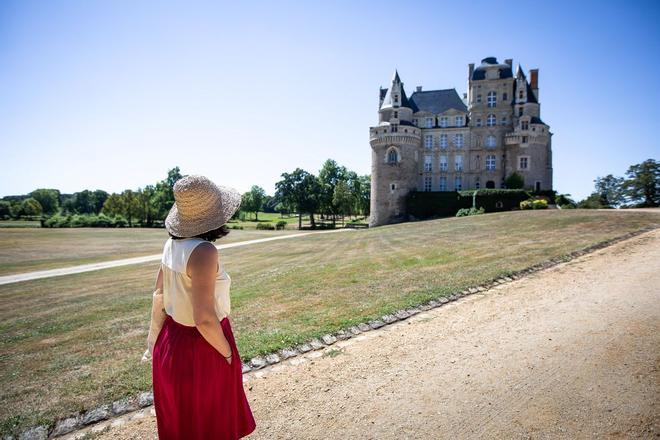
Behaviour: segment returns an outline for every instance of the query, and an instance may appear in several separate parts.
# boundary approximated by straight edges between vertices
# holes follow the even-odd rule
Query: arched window
[[[491,108],[496,107],[497,97],[497,95],[495,91],[492,91],[488,93],[487,98],[487,107]]]
[[[497,141],[495,136],[491,135],[488,135],[486,139],[486,147],[492,148],[497,146]]]
[[[486,188],[492,189],[495,188],[495,182],[491,180],[490,180],[486,182]]]
[[[487,126],[495,126],[496,124],[496,116],[493,114],[489,114],[487,118]]]
[[[398,154],[396,149],[394,148],[390,148],[387,154],[387,163],[392,164],[396,164],[398,161]]]

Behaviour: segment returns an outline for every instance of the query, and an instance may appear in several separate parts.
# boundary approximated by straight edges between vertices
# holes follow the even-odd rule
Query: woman
[[[237,439],[252,433],[256,425],[243,388],[241,362],[229,320],[230,304],[229,290],[231,279],[219,262],[217,248],[211,243],[229,232],[225,224],[239,207],[241,196],[236,190],[216,185],[205,176],[189,175],[176,182],[173,189],[175,202],[165,221],[165,226],[170,235],[165,245],[156,287],[162,289],[164,309],[167,315],[154,345],[152,362],[154,399],[159,439]]]

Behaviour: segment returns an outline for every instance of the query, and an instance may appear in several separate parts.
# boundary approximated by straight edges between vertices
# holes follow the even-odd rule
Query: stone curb
[[[505,284],[542,270],[546,269],[639,235],[659,228],[648,227],[636,231],[630,232],[528,267],[486,282],[480,285],[473,286],[410,308],[397,311],[366,322],[357,324],[345,329],[341,329],[331,334],[326,334],[295,347],[285,348],[273,353],[255,357],[246,363],[242,363],[242,373],[246,374],[283,361],[310,351],[323,349],[340,340],[346,340],[367,331],[374,330],[408,318],[418,313],[442,306],[466,296],[484,292],[499,285]],[[18,436],[18,440],[42,440],[61,436],[92,425],[96,423],[153,405],[153,391],[144,391],[135,396],[122,399],[56,421],[51,429],[45,425],[36,426],[24,431]],[[15,440],[16,436],[3,436],[3,440]]]

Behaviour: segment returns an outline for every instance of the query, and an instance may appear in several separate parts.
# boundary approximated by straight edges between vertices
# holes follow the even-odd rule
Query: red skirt
[[[205,340],[197,328],[180,324],[168,315],[155,343],[152,365],[154,401],[159,439],[238,439],[251,433],[256,426],[243,386],[241,362],[229,320],[227,316],[219,322],[232,350],[232,363],[228,364],[222,355]]]

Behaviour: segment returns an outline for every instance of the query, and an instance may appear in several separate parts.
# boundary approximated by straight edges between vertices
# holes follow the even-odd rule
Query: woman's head
[[[201,238],[207,241],[213,242],[218,239],[223,237],[230,232],[226,225],[223,225],[213,230],[196,235],[194,238]],[[170,238],[174,239],[193,238],[193,237],[180,237],[176,236],[169,232]]]
[[[222,228],[238,209],[241,201],[241,196],[239,192],[232,188],[217,185],[206,177],[198,175],[188,175],[180,179],[174,184],[173,191],[175,201],[165,221],[165,227],[171,237],[180,238],[200,237],[212,241],[227,234],[227,227]]]

